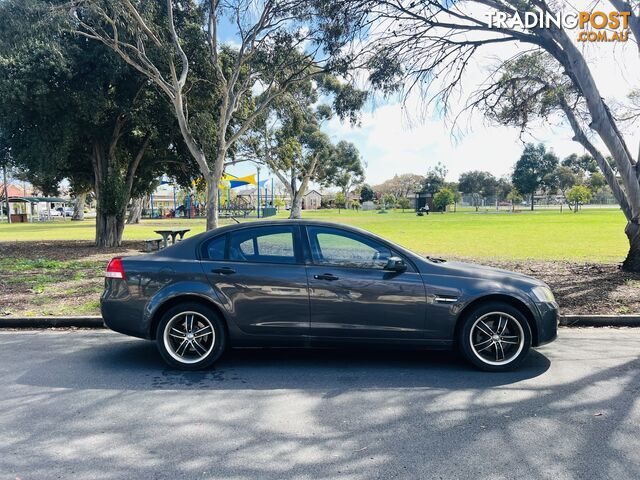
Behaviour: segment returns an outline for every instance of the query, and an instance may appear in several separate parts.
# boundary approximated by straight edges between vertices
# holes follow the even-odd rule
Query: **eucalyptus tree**
[[[358,115],[367,97],[366,92],[359,90],[329,74],[325,74],[296,84],[272,102],[255,121],[252,127],[246,131],[238,145],[234,158],[238,161],[248,160],[267,166],[287,189],[291,199],[290,218],[300,218],[303,198],[311,182],[337,185],[344,189],[352,186],[364,176],[360,158],[354,146],[345,142],[335,146],[321,128],[326,121],[336,116],[342,121],[349,121],[352,125],[358,122]]]
[[[465,194],[471,195],[473,207],[478,211],[482,198],[484,197],[493,195],[496,191],[497,183],[495,176],[488,172],[475,170],[477,171],[472,171],[464,172],[460,175],[459,180],[458,189]]]
[[[425,177],[423,181],[423,189],[424,191],[433,195],[442,188],[444,188],[446,181],[446,177],[448,170],[446,166],[442,162],[438,161],[436,165],[429,168]]]
[[[363,182],[365,177],[364,164],[357,148],[354,144],[346,141],[339,141],[333,150],[332,158],[326,168],[326,175],[325,184],[339,187],[345,199],[345,207],[347,210],[350,206],[349,194],[353,187]]]
[[[264,164],[286,187],[291,200],[290,218],[301,218],[302,200],[311,182],[323,183],[326,179],[330,162],[334,159],[334,147],[328,136],[320,130],[321,121],[327,118],[331,111],[321,106],[314,110],[306,104],[302,105],[291,104],[272,119],[269,115],[258,124],[263,127],[245,140],[245,144],[258,163]],[[275,122],[269,126],[267,122]]]
[[[554,168],[555,169],[545,176],[544,182],[551,187],[552,190],[559,190],[566,200],[566,192],[575,185],[581,182],[582,177],[578,175],[569,167],[565,165],[561,165]],[[568,208],[572,208],[570,202]]]
[[[547,190],[553,186],[553,179],[550,175],[558,165],[559,161],[556,155],[552,152],[547,150],[543,144],[535,145],[528,142],[525,147],[521,156],[516,163],[512,175],[512,184],[521,194],[530,196],[530,209],[534,211],[534,195],[538,189]]]
[[[328,2],[299,0],[209,0],[197,3],[193,0],[167,0],[163,2],[144,2],[133,0],[74,0],[64,8],[71,13],[77,34],[102,43],[110,48],[163,93],[171,105],[185,143],[196,162],[207,185],[207,229],[215,228],[218,223],[218,185],[227,161],[238,161],[229,157],[236,143],[273,102],[298,84],[332,71],[344,72],[347,63],[343,57],[340,63],[333,62],[332,53],[339,51],[346,41],[340,33],[343,22],[336,15],[339,11]],[[209,51],[206,60],[212,72],[202,80],[220,91],[219,102],[203,117],[214,127],[215,133],[208,139],[198,139],[194,132],[193,119],[189,113],[191,95],[188,86],[190,72],[198,61],[184,46],[186,33],[183,18],[195,11],[200,15],[200,44]]]
[[[375,193],[371,186],[367,184],[363,184],[361,188],[360,189],[360,198],[361,202],[365,202],[372,201],[376,198]]]

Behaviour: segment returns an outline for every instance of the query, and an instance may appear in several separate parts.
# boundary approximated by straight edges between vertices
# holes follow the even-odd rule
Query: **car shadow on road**
[[[21,384],[57,388],[81,389],[172,390],[257,390],[290,389],[316,391],[324,391],[326,396],[335,396],[352,389],[436,388],[457,389],[482,388],[511,384],[541,375],[549,369],[550,361],[542,353],[532,350],[520,368],[514,372],[489,373],[476,370],[463,361],[454,352],[413,350],[348,348],[334,349],[238,349],[228,351],[214,367],[204,371],[190,372],[168,369],[159,355],[153,343],[134,339],[124,339],[120,341],[63,354],[46,364],[46,368],[31,368],[17,380]]]

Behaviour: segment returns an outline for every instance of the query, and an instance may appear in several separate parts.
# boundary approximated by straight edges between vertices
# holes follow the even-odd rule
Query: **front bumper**
[[[555,303],[537,303],[536,306],[539,313],[538,330],[537,341],[534,346],[540,346],[551,342],[557,338],[558,325],[559,319],[558,305]]]

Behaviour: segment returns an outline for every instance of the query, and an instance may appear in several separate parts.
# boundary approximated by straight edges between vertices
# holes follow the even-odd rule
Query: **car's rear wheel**
[[[488,302],[478,306],[466,315],[458,332],[458,344],[462,353],[467,360],[480,369],[488,371],[504,371],[516,369],[525,358],[530,348],[532,340],[531,330],[524,314],[518,309],[508,304],[500,302]]]
[[[158,325],[156,333],[156,342],[161,355],[170,366],[185,370],[197,370],[206,368],[212,365],[223,353],[226,345],[226,334],[224,326],[218,314],[211,309],[198,303],[188,303],[176,305],[164,313]]]

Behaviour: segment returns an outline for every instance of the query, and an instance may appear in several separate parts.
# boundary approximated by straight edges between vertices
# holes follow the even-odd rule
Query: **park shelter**
[[[16,212],[11,214],[11,219],[12,223],[24,223],[33,221],[34,215],[41,219],[50,219],[52,210],[59,206],[64,206],[68,200],[58,197],[24,196],[8,196],[10,212]],[[23,210],[15,207],[21,204],[27,207]]]

